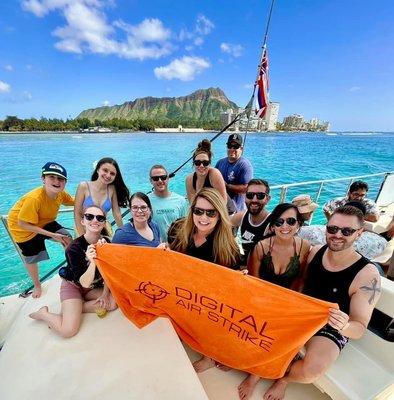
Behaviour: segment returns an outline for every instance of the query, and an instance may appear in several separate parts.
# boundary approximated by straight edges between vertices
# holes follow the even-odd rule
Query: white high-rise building
[[[263,120],[264,122],[262,128],[265,130],[271,131],[275,131],[277,122],[278,121],[279,111],[280,104],[277,102],[272,102],[270,103],[269,103],[267,111],[265,116]]]

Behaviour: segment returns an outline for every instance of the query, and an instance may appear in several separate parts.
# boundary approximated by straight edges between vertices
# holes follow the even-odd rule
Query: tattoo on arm
[[[360,287],[361,290],[367,292],[365,293],[370,293],[370,299],[369,297],[368,302],[371,306],[374,302],[376,294],[381,292],[381,288],[380,284],[376,278],[373,278],[371,282],[370,286],[365,285]]]

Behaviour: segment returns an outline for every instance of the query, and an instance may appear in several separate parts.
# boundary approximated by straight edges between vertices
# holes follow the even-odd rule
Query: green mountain
[[[229,100],[220,88],[210,88],[208,89],[201,89],[189,95],[180,97],[171,97],[157,98],[151,97],[139,98],[133,101],[126,102],[121,105],[99,107],[82,111],[76,118],[87,118],[92,121],[96,119],[103,121],[115,118],[131,120],[138,119],[173,120],[191,119],[208,121],[219,120],[221,112],[230,108],[237,110],[238,106]]]

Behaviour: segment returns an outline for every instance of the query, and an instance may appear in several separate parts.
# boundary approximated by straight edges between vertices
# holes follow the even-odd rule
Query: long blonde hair
[[[186,253],[188,245],[192,242],[194,233],[197,231],[193,221],[193,213],[192,211],[195,206],[198,199],[202,198],[208,201],[215,209],[218,213],[219,217],[213,232],[213,259],[216,264],[228,267],[232,267],[239,261],[239,249],[232,233],[232,228],[224,201],[222,197],[216,189],[210,188],[202,188],[196,195],[192,203],[187,216],[182,226],[177,233],[174,241],[170,246],[171,249],[182,253]]]

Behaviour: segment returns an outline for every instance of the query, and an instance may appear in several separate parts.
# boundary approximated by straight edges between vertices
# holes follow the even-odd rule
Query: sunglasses
[[[217,210],[213,209],[204,209],[197,207],[193,207],[192,210],[193,214],[194,214],[197,216],[201,216],[205,213],[207,217],[212,218],[216,217],[218,213]]]
[[[341,231],[342,235],[347,237],[352,235],[359,229],[354,229],[349,227],[345,227],[341,228],[337,226],[333,225],[328,225],[327,224],[326,229],[329,234],[335,234],[339,231]]]
[[[227,149],[232,149],[236,150],[240,149],[241,145],[237,144],[227,144]]]
[[[102,223],[106,221],[106,217],[102,215],[97,215],[89,213],[85,213],[84,216],[86,220],[91,221],[94,219],[98,220],[96,221]]]
[[[140,206],[135,205],[131,206],[131,208],[132,212],[137,212],[139,211],[143,213],[147,212],[149,208],[148,206],[144,205]]]
[[[168,176],[169,175],[162,175],[158,176],[153,176],[149,177],[155,182],[158,182],[159,180],[163,181],[167,180]]]
[[[266,193],[262,192],[246,192],[246,198],[250,200],[254,200],[252,199],[256,196],[258,200],[264,200],[267,195]]]
[[[293,217],[289,217],[285,219],[281,218],[278,218],[274,223],[274,224],[276,227],[280,227],[286,222],[288,226],[293,226],[297,223],[297,219]]]
[[[210,165],[210,161],[206,160],[194,160],[193,163],[196,166],[204,165],[202,166],[206,167]]]

